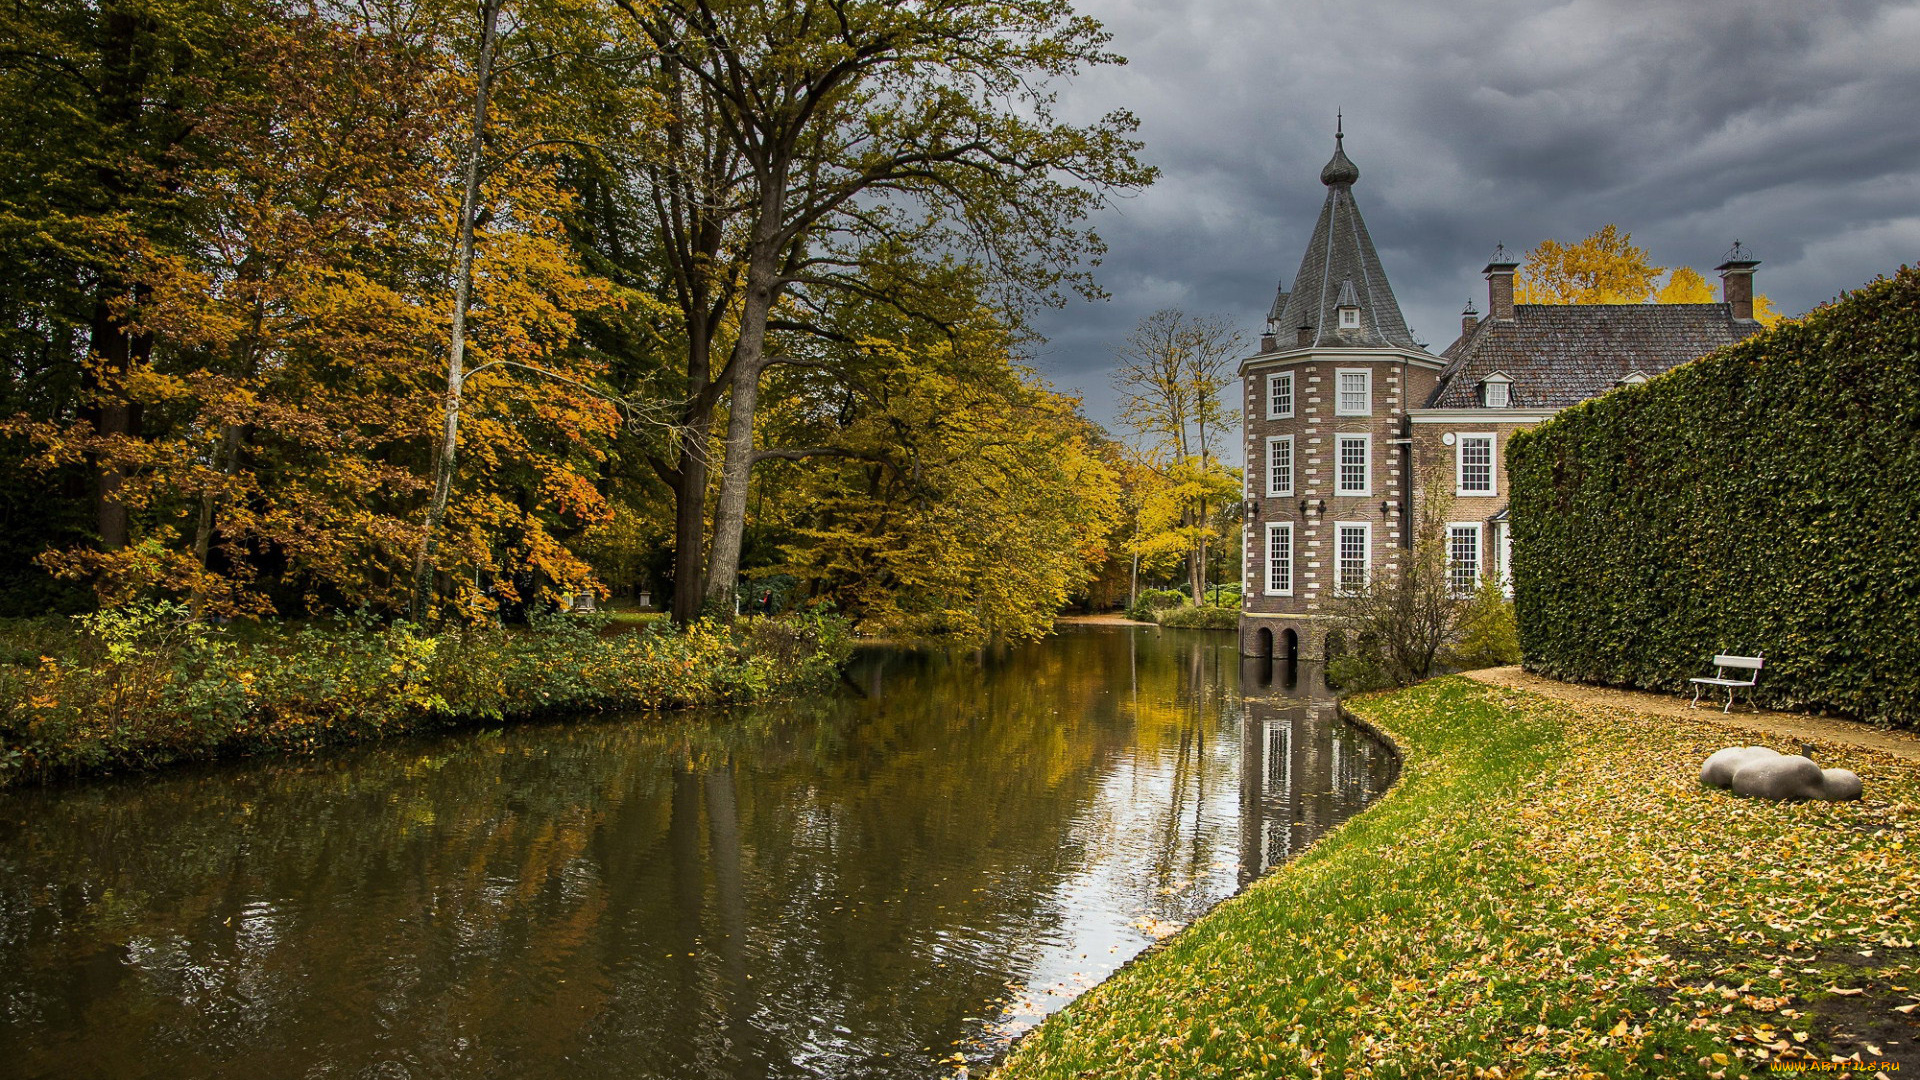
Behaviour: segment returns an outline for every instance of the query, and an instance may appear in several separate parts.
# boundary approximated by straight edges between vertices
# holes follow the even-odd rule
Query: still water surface
[[[617,1077],[622,1078],[929,1077],[992,1058],[1006,1041],[1362,807],[1390,781],[1390,755],[1337,717],[1318,670],[1240,661],[1230,634],[1084,627],[1035,644],[982,654],[873,650],[858,658],[841,693],[809,702],[668,718],[544,725],[375,747],[315,760],[248,763],[0,796],[0,1075],[28,1077]]]

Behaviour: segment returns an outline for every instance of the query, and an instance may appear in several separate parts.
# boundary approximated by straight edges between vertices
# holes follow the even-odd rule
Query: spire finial
[[[1343,114],[1337,110],[1336,117],[1336,147],[1332,158],[1323,169],[1320,180],[1328,186],[1350,185],[1358,179],[1359,170],[1344,153],[1343,144]]]

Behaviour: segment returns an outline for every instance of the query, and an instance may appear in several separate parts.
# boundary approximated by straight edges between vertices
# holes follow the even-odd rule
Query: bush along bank
[[[1638,386],[1625,387],[1567,410],[1535,430],[1514,435],[1507,452],[1513,527],[1513,572],[1522,648],[1528,668],[1559,678],[1679,691],[1720,652],[1767,657],[1753,699],[1764,706],[1826,710],[1895,726],[1920,724],[1920,562],[1911,535],[1920,507],[1920,268],[1904,268],[1813,312]]]
[[[271,626],[230,630],[191,620],[179,605],[159,604],[110,610],[73,620],[73,627],[16,629],[0,654],[0,784],[144,768],[229,755],[299,751],[471,723],[504,721],[564,712],[665,709],[740,702],[816,689],[830,682],[852,649],[846,623],[835,616],[799,615],[744,620],[732,628],[709,620],[681,630],[662,623],[627,633],[607,633],[600,617],[551,616],[523,629],[473,628],[435,630],[351,619],[293,630]]]
[[[1237,629],[1242,594],[1237,586],[1213,586],[1204,593],[1206,603],[1199,605],[1192,604],[1187,594],[1178,590],[1150,588],[1141,592],[1126,612],[1128,618],[1141,622],[1153,622],[1166,627],[1189,629]]]
[[[1019,1043],[1000,1074],[1006,1080],[1102,1077],[1683,1077],[1760,1079],[1785,1060],[1828,1062],[1837,1057],[1918,1062],[1910,1010],[1920,1001],[1920,860],[1912,859],[1909,839],[1920,826],[1920,766],[1867,751],[1836,752],[1827,762],[1861,771],[1868,794],[1864,802],[1785,804],[1738,799],[1696,781],[1705,754],[1738,739],[1720,728],[1597,706],[1574,706],[1453,677],[1346,702],[1357,716],[1389,733],[1404,754],[1400,783],[1373,807],[1042,1024]]]

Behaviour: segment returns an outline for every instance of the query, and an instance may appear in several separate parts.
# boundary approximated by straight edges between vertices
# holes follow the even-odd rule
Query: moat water
[[[872,649],[858,657],[841,692],[809,701],[707,713],[534,725],[378,746],[320,758],[233,763],[146,777],[0,794],[0,1077],[696,1078],[929,1077],[990,1060],[1016,1035],[1363,807],[1391,781],[1391,754],[1338,717],[1318,668],[1240,660],[1230,634],[1086,626],[1038,643],[976,653]]]

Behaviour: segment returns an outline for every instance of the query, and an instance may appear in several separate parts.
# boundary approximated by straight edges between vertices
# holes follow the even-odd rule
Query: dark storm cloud
[[[1082,0],[1081,10],[1104,21],[1130,66],[1091,73],[1060,89],[1063,108],[1081,120],[1121,107],[1139,116],[1148,159],[1163,170],[1162,182],[1098,219],[1111,251],[1098,277],[1113,299],[1046,315],[1038,364],[1058,385],[1085,393],[1095,419],[1110,420],[1109,350],[1143,315],[1167,305],[1230,316],[1253,338],[1280,277],[1290,282],[1324,196],[1317,173],[1331,152],[1334,110],[1345,109],[1348,151],[1363,172],[1354,192],[1410,324],[1437,352],[1457,334],[1462,303],[1485,296],[1478,270],[1496,241],[1522,252],[1545,237],[1575,239],[1613,221],[1663,265],[1691,265],[1707,274],[1736,236],[1763,260],[1757,284],[1783,310],[1795,314],[1920,256],[1920,4],[1767,2],[1414,4],[1361,0],[1340,3]]]

